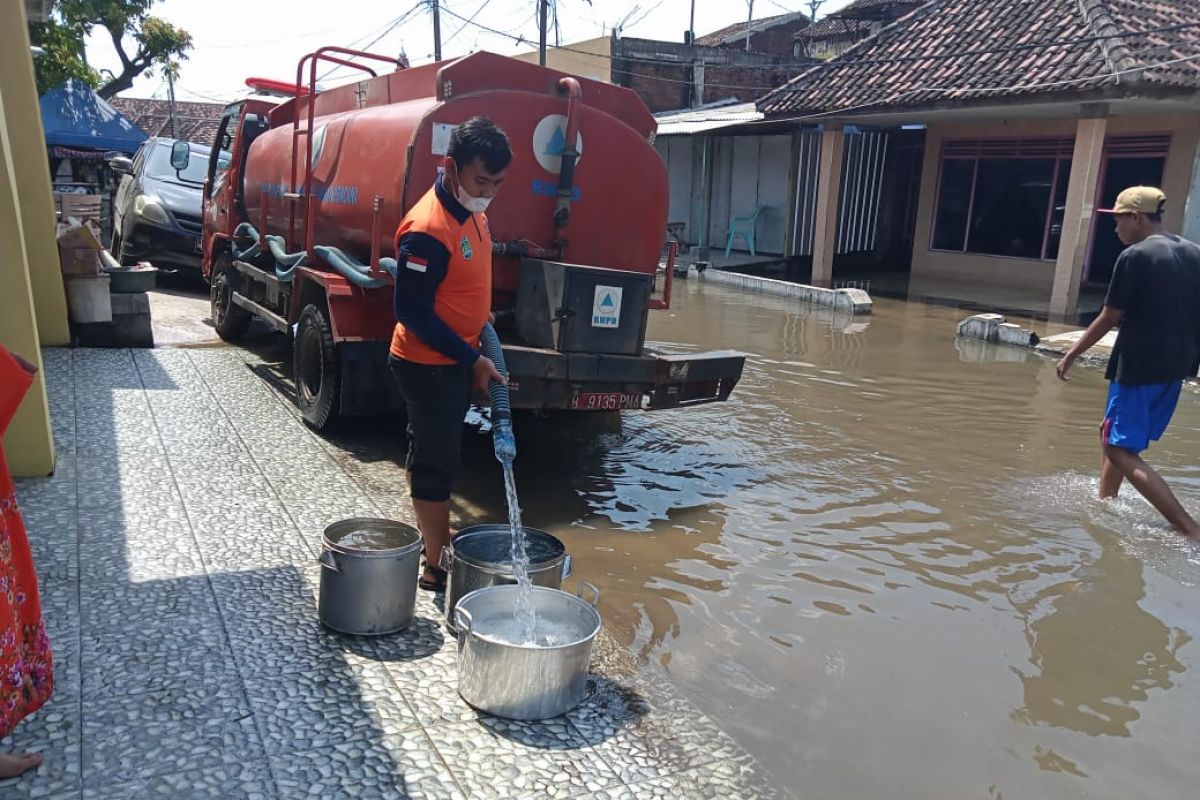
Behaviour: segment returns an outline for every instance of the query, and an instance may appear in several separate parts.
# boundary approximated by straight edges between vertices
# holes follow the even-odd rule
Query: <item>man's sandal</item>
[[[423,590],[435,592],[444,592],[446,588],[448,576],[446,572],[440,568],[426,565],[425,569],[435,577],[432,579],[428,579],[423,575],[418,578],[418,586]]]

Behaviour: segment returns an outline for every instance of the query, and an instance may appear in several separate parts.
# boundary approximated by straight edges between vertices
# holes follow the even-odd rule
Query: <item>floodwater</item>
[[[1101,370],[1079,366],[1071,384],[1057,381],[1051,360],[1025,351],[954,340],[954,324],[964,313],[915,303],[878,301],[873,317],[858,318],[691,281],[677,283],[673,310],[652,314],[651,339],[686,349],[736,348],[749,354],[745,376],[729,402],[684,410],[563,420],[518,419],[517,477],[527,524],[549,530],[568,542],[577,577],[598,585],[605,624],[645,662],[663,666],[677,685],[751,751],[779,782],[806,798],[1179,798],[1195,795],[1200,709],[1200,549],[1176,537],[1131,489],[1109,505],[1095,501],[1098,421],[1106,389]],[[1188,505],[1200,513],[1200,396],[1189,387],[1166,439],[1149,454]],[[505,514],[498,469],[485,443],[472,446],[462,490],[497,521]]]

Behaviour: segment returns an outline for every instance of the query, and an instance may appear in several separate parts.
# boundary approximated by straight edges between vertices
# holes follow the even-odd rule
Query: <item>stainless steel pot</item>
[[[511,530],[508,525],[488,524],[464,528],[453,539],[451,545],[443,549],[439,564],[449,575],[445,601],[445,616],[447,627],[456,631],[454,609],[461,598],[473,591],[490,586],[515,584],[511,558]],[[535,528],[525,527],[526,549],[530,558],[529,577],[534,585],[557,589],[571,572],[571,560],[563,543],[551,534]]]
[[[554,643],[512,644],[518,586],[493,586],[471,592],[460,600],[455,611],[459,650],[459,692],[465,701],[476,708],[499,717],[522,720],[546,719],[562,715],[577,706],[586,696],[586,678],[594,640],[602,624],[596,607],[600,592],[590,583],[581,583],[579,592],[589,589],[593,596],[589,602],[561,590],[534,586],[530,595],[537,619],[539,639],[549,633]]]
[[[322,565],[318,611],[321,624],[338,632],[360,635],[380,635],[395,632],[407,626],[414,617],[421,542],[419,531],[410,525],[385,519],[353,518],[334,523],[326,528],[323,535],[323,550],[318,562]]]

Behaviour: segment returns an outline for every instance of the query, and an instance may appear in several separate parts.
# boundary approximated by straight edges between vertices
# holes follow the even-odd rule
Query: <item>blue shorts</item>
[[[1179,380],[1166,383],[1132,386],[1111,382],[1105,415],[1101,430],[1103,443],[1139,453],[1147,449],[1150,442],[1160,439],[1171,419],[1178,402],[1183,382]]]

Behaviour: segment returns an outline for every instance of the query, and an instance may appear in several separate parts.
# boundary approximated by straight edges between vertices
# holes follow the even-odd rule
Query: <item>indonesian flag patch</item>
[[[406,260],[406,267],[411,270],[421,273],[426,273],[428,268],[428,261],[409,254]]]

